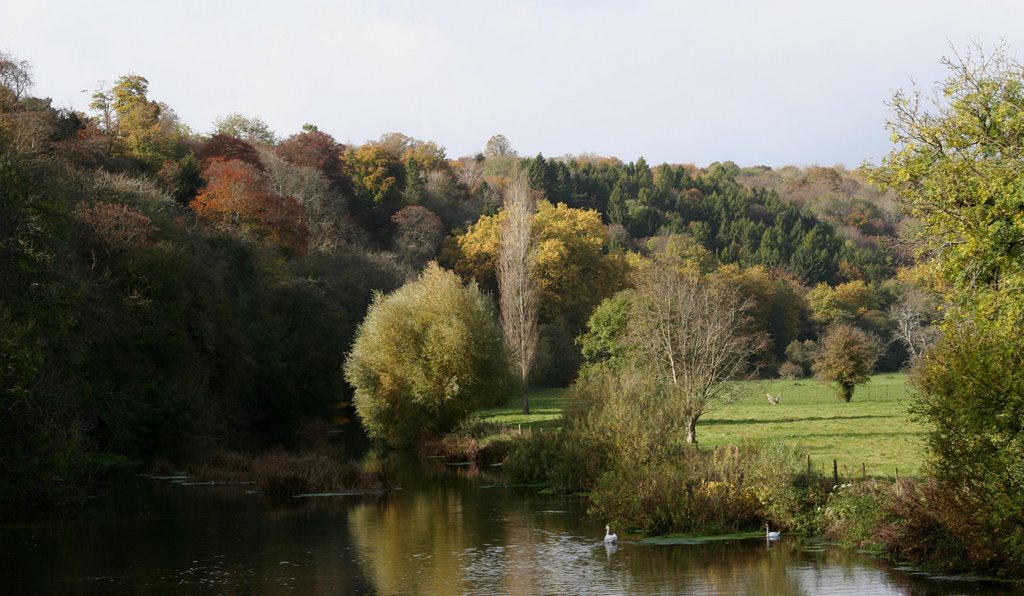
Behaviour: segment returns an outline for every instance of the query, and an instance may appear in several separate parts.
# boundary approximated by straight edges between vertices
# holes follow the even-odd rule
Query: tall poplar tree
[[[526,172],[522,167],[517,167],[509,182],[504,201],[504,213],[501,222],[497,275],[500,300],[501,321],[504,332],[505,343],[514,371],[522,383],[522,413],[529,413],[528,381],[535,357],[538,339],[537,245],[533,235],[533,222],[536,205]]]

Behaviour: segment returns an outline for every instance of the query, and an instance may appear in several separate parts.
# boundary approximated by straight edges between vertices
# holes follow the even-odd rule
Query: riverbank
[[[628,415],[629,401],[594,417],[585,396],[571,391],[546,390],[535,392],[533,413],[523,416],[517,404],[480,412],[478,425],[506,436],[514,429],[505,470],[511,483],[546,483],[553,492],[586,492],[591,514],[642,537],[674,533],[698,535],[752,531],[767,523],[788,533],[824,537],[833,542],[945,573],[971,573],[1009,578],[1021,577],[1015,554],[1006,552],[993,538],[971,530],[973,496],[959,487],[940,484],[925,477],[924,428],[912,419],[905,375],[885,374],[858,388],[851,403],[838,402],[829,388],[808,380],[739,382],[737,401],[703,416],[697,425],[698,451],[660,430],[673,428],[670,422]]]
[[[380,497],[353,496],[297,499],[283,505],[250,493],[250,485],[185,485],[150,478],[130,477],[109,486],[108,495],[93,500],[73,517],[55,514],[25,522],[0,519],[0,575],[5,593],[24,595],[137,593],[152,594],[256,593],[341,594],[426,594],[731,593],[817,594],[838,592],[855,585],[863,595],[1013,593],[996,585],[932,580],[920,573],[821,542],[784,534],[781,541],[767,543],[763,537],[636,543],[620,529],[617,548],[603,545],[604,522],[587,515],[585,501],[575,497],[538,497],[534,491],[500,486],[493,476],[473,474],[463,467],[442,467],[433,475],[397,466],[402,488]]]

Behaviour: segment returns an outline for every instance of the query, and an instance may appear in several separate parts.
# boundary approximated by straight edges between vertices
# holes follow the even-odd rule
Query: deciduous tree
[[[345,152],[345,147],[328,134],[311,127],[284,140],[276,149],[277,154],[290,163],[301,166],[313,167],[323,173],[335,188],[347,196],[351,196],[352,186],[344,156]]]
[[[192,202],[191,206],[201,221],[205,221],[277,244],[288,254],[305,254],[308,242],[308,231],[302,222],[302,208],[294,199],[278,195],[268,191],[259,171],[251,165],[237,160],[223,161],[214,159],[203,172],[207,184]]]
[[[432,260],[436,257],[445,233],[445,228],[440,218],[434,213],[425,207],[418,205],[411,205],[401,209],[393,215],[391,220],[396,228],[392,237],[392,249],[399,255],[400,259],[418,273],[426,263]]]
[[[240,138],[220,133],[217,133],[201,144],[196,154],[201,163],[217,158],[224,161],[237,160],[247,163],[260,170],[264,169],[259,153],[252,144]]]
[[[344,367],[346,379],[354,387],[357,412],[370,437],[385,439],[398,446],[412,447],[420,440],[451,431],[477,408],[504,403],[510,396],[513,383],[492,301],[472,283],[464,286],[458,276],[433,264],[426,268],[419,279],[388,295],[377,295],[357,333],[355,341]]]
[[[99,89],[94,94],[90,107],[99,113],[107,132],[112,135],[112,144],[115,152],[134,160],[150,173],[158,171],[164,162],[177,160],[184,155],[187,131],[175,114],[167,105],[148,99],[149,82],[145,77],[135,74],[127,74],[119,78],[112,87]]]
[[[16,103],[32,87],[33,83],[31,64],[24,60],[20,60],[10,54],[0,51],[0,108],[4,107],[5,103]],[[1,96],[5,94],[9,96],[6,100]],[[0,112],[5,111],[1,108]]]
[[[522,387],[522,412],[528,414],[530,410],[528,389],[530,374],[535,359],[539,335],[538,324],[537,247],[533,231],[533,224],[536,202],[523,169],[519,168],[514,173],[506,190],[500,233],[497,275],[499,289],[501,320],[506,348]]]
[[[868,332],[848,324],[839,324],[828,330],[820,340],[820,346],[812,370],[820,380],[835,384],[838,399],[847,402],[851,400],[856,385],[864,383],[868,381],[878,359],[880,348],[880,342]]]
[[[485,157],[515,156],[516,153],[508,139],[504,135],[496,134],[491,137],[487,142],[485,146],[484,153]]]
[[[1000,46],[990,53],[979,46],[944,61],[948,74],[928,103],[920,91],[898,92],[892,100],[893,114],[889,124],[896,147],[871,174],[875,181],[896,192],[900,202],[921,221],[920,256],[933,261],[951,290],[944,296],[943,339],[921,359],[914,381],[918,391],[913,408],[930,424],[928,435],[931,468],[949,496],[960,502],[964,510],[977,512],[967,523],[979,528],[968,552],[986,553],[972,561],[979,572],[1024,574],[1024,527],[1019,523],[1024,505],[1024,474],[1019,463],[1024,453],[1024,432],[1020,423],[1024,400],[1020,388],[1024,343],[1020,330],[1024,324],[1024,153],[1024,66]]]
[[[251,143],[269,146],[274,146],[277,142],[276,135],[263,120],[257,117],[248,117],[236,112],[218,118],[213,122],[214,133],[226,135],[247,141]]]
[[[586,320],[599,302],[625,286],[626,266],[621,255],[606,250],[606,230],[597,212],[570,208],[563,204],[553,205],[546,201],[538,201],[534,224],[538,246],[537,267],[541,323],[564,318],[574,335],[584,328]],[[456,239],[457,249],[452,257],[455,271],[493,291],[497,290],[496,272],[502,214],[482,217],[463,234]]]
[[[727,381],[734,379],[745,370],[751,356],[764,345],[764,337],[748,333],[747,305],[734,289],[711,284],[699,274],[677,270],[655,261],[635,274],[625,339],[635,359],[634,366],[648,370],[666,389],[666,393],[685,428],[687,443],[696,444],[696,423],[706,411],[731,399],[732,393]]]

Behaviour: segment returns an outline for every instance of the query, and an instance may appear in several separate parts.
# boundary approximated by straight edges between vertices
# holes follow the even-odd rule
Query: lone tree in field
[[[623,373],[648,375],[660,385],[667,407],[673,410],[673,417],[685,426],[687,444],[697,444],[696,425],[700,417],[714,405],[728,402],[733,395],[727,382],[739,376],[746,368],[750,357],[763,345],[764,337],[748,333],[747,306],[734,290],[721,284],[710,283],[707,277],[689,270],[681,270],[672,264],[657,261],[639,272],[635,281],[635,290],[629,291],[629,302],[624,340],[631,357],[630,370]]]
[[[605,430],[611,434],[630,433],[633,428],[644,443],[652,437],[661,442],[685,432],[686,443],[697,444],[696,425],[701,416],[716,406],[729,401],[734,395],[728,382],[742,375],[752,355],[765,343],[762,335],[750,333],[746,305],[730,286],[715,283],[707,276],[674,262],[654,261],[645,263],[635,271],[634,290],[627,290],[604,302],[591,319],[589,332],[580,340],[586,350],[598,356],[597,374],[589,373],[586,377],[612,376],[610,381],[599,381],[596,390],[602,410],[623,408],[623,412],[609,412],[608,419],[615,421]],[[617,394],[630,392],[630,388],[642,388],[633,403],[622,403]],[[611,396],[606,390],[610,386],[618,387]],[[583,387],[592,381],[583,378]]]
[[[515,373],[521,381],[522,393],[522,413],[529,414],[528,381],[535,357],[538,340],[538,300],[536,267],[537,261],[537,247],[532,234],[535,202],[523,168],[517,168],[513,173],[506,191],[504,208],[501,222],[497,274],[500,300],[501,322],[504,333],[505,345]]]
[[[464,287],[455,274],[430,263],[417,280],[386,296],[377,294],[357,332],[353,347],[344,366],[346,380],[354,387],[356,410],[370,437],[385,439],[396,446],[411,447],[421,440],[452,431],[476,409],[507,402],[513,383],[491,300],[472,283]]]
[[[845,324],[839,324],[828,330],[821,340],[817,359],[812,366],[812,370],[819,379],[825,382],[835,383],[837,399],[850,403],[856,385],[867,382],[878,358],[880,350],[880,344],[874,336],[856,327]]]

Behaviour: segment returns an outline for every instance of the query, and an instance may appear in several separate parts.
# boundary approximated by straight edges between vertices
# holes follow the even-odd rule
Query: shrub
[[[633,527],[647,534],[662,534],[675,531],[692,531],[698,528],[694,521],[696,505],[691,486],[695,478],[685,466],[667,463],[617,467],[603,474],[591,494],[591,513],[616,525]]]
[[[819,530],[831,540],[852,548],[876,551],[881,550],[883,546],[877,535],[878,529],[887,516],[888,496],[887,491],[875,483],[846,484],[835,487],[828,495],[826,504],[822,507],[819,519]]]
[[[887,517],[877,530],[877,537],[887,550],[902,559],[942,573],[968,573],[1017,578],[1024,577],[1024,568],[1020,560],[1021,552],[1008,543],[1010,532],[993,530],[993,520],[987,518],[989,508],[979,504],[974,494],[966,488],[953,486],[933,480],[916,482],[903,481],[889,498],[886,508]]]
[[[639,466],[619,461],[601,475],[592,492],[593,511],[607,519],[635,527],[646,533],[684,532],[691,533],[727,533],[756,527],[768,519],[774,526],[790,528],[800,524],[801,511],[806,507],[805,490],[795,485],[800,473],[801,453],[784,445],[748,444],[741,447],[720,448],[711,453],[682,449],[673,457]]]
[[[791,361],[785,361],[780,367],[778,372],[780,377],[786,379],[798,379],[804,376],[804,368],[798,364]]]
[[[737,463],[733,481],[741,483],[752,491],[757,501],[757,513],[774,527],[791,528],[806,527],[804,519],[811,485],[803,467],[804,453],[794,446],[778,442],[746,442],[735,448]],[[802,480],[805,486],[797,486]]]
[[[558,433],[544,434],[534,434],[520,435],[514,439],[507,458],[504,463],[504,470],[512,482],[522,484],[551,484],[556,469],[566,454],[562,453],[563,438]]]
[[[1024,344],[1017,326],[995,324],[976,316],[956,327],[947,328],[943,339],[919,361],[913,378],[917,391],[912,411],[929,425],[927,440],[930,467],[938,483],[932,493],[944,495],[944,504],[961,512],[974,531],[958,533],[968,541],[970,560],[986,572],[1024,576],[1024,525],[1020,522],[1024,509],[1024,472],[1020,463],[1024,458],[1024,436],[1020,416],[1024,409]],[[946,520],[951,524],[959,517]]]

